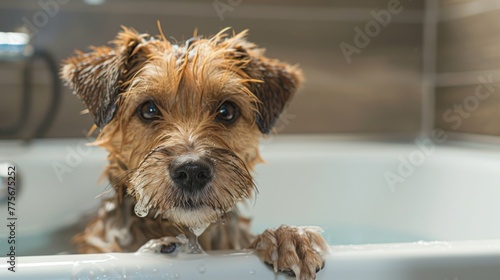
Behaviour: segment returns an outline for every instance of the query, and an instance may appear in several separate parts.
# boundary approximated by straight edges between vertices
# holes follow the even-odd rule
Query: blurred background
[[[439,1],[395,0],[333,0],[327,1],[271,0],[162,1],[158,0],[135,1],[101,0],[18,0],[0,2],[0,32],[27,31],[32,35],[30,43],[33,48],[21,57],[9,57],[4,38],[4,52],[0,61],[0,138],[82,137],[92,124],[91,116],[79,114],[85,107],[64,85],[55,85],[50,60],[58,70],[61,59],[70,56],[75,49],[86,51],[90,45],[104,45],[114,38],[121,25],[133,27],[140,32],[158,35],[157,20],[160,20],[167,37],[178,41],[190,38],[196,27],[199,34],[210,35],[229,25],[237,31],[250,29],[249,40],[267,49],[267,55],[301,66],[304,71],[306,82],[291,106],[283,116],[277,128],[279,133],[343,133],[367,136],[389,136],[412,139],[418,135],[427,134],[436,126],[459,136],[482,135],[499,135],[500,91],[495,91],[499,73],[500,53],[497,49],[500,24],[498,18],[500,0],[443,0]],[[484,98],[474,98],[478,85],[483,85]]]
[[[158,34],[157,21],[161,22],[165,36],[175,42],[191,38],[195,28],[199,34],[211,35],[228,26],[237,31],[249,29],[249,40],[267,49],[267,56],[300,65],[307,80],[289,108],[283,114],[275,130],[281,134],[332,134],[329,143],[339,135],[351,138],[409,141],[432,135],[434,129],[445,129],[447,139],[500,143],[500,35],[500,0],[325,0],[311,1],[289,0],[198,0],[180,1],[142,0],[18,0],[0,2],[0,139],[67,138],[21,146],[22,141],[0,141],[0,159],[11,160],[20,166],[23,186],[20,213],[22,220],[20,254],[46,254],[67,250],[61,247],[78,230],[70,229],[66,232],[41,238],[42,233],[58,230],[98,204],[95,197],[106,191],[106,182],[92,189],[105,164],[105,151],[86,149],[87,139],[83,139],[94,122],[89,115],[81,115],[85,107],[58,78],[59,64],[76,50],[88,51],[88,47],[108,44],[124,26],[131,27],[142,33]],[[482,165],[467,161],[459,152],[449,157],[452,162],[465,162],[464,167],[451,169],[451,173],[443,173],[443,167],[454,165],[429,163],[420,169],[423,175],[412,177],[397,193],[386,184],[385,173],[397,169],[401,157],[393,156],[390,152],[413,155],[420,151],[389,146],[369,165],[359,165],[371,161],[364,157],[366,151],[339,145],[334,151],[341,163],[327,170],[327,163],[315,171],[331,178],[340,177],[338,182],[341,198],[352,189],[358,193],[377,194],[367,205],[366,212],[357,212],[348,207],[349,198],[339,202],[341,216],[350,222],[350,213],[360,213],[359,218],[391,204],[382,198],[408,206],[414,202],[425,209],[442,202],[436,198],[446,197],[445,209],[451,200],[461,207],[468,204],[468,192],[455,192],[465,197],[456,201],[440,188],[431,188],[436,184],[455,186],[461,183],[480,193],[478,186],[494,186],[499,181],[480,174],[498,174],[497,153],[492,153],[492,164]],[[318,209],[334,204],[329,199],[322,202],[308,194],[294,196],[309,201]],[[348,224],[343,232],[345,236],[371,236],[372,231],[365,232]],[[431,190],[414,200],[414,191],[423,190],[424,185]],[[478,195],[470,202],[488,206]],[[384,215],[373,215],[373,221],[386,219]],[[370,177],[370,185],[355,180]],[[0,238],[8,235],[4,226],[0,231]],[[485,191],[483,195],[493,200],[496,196]],[[421,177],[435,180],[430,183],[419,181]],[[39,211],[40,197],[44,201],[43,211]],[[470,181],[454,174],[470,175]],[[363,168],[367,171],[361,176],[355,172]],[[476,177],[490,183],[477,184]],[[408,201],[398,197],[408,192]],[[474,166],[482,172],[468,172]],[[397,209],[396,214],[406,214]]]

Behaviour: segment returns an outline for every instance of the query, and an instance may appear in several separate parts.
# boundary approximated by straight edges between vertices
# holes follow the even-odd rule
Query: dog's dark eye
[[[229,124],[233,123],[238,117],[239,115],[239,110],[237,106],[233,103],[228,101],[226,101],[218,108],[217,113],[217,120],[224,123]]]
[[[160,111],[159,110],[153,101],[146,101],[138,107],[138,113],[142,120],[148,122],[158,119],[160,115]]]

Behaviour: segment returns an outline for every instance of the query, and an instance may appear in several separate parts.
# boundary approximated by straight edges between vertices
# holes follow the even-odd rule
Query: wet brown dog
[[[162,36],[157,38],[125,28],[117,37],[112,48],[107,46],[93,48],[88,54],[80,52],[63,62],[62,78],[84,102],[101,131],[95,143],[109,150],[109,164],[107,174],[116,194],[114,198],[104,201],[95,219],[75,239],[81,253],[134,251],[151,239],[182,234],[194,236],[191,232],[203,232],[198,241],[204,250],[253,248],[259,257],[279,271],[295,274],[299,279],[313,279],[323,265],[327,244],[315,228],[281,226],[254,237],[249,233],[249,221],[239,217],[234,209],[236,202],[250,198],[255,190],[251,174],[254,165],[262,161],[258,149],[259,138],[270,133],[281,112],[294,94],[302,79],[299,68],[264,57],[263,50],[245,40],[246,32],[227,36],[225,30],[210,38],[195,37],[180,45],[171,44]]]

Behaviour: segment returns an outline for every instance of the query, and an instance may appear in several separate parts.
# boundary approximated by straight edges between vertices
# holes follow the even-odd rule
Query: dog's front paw
[[[297,279],[315,279],[318,271],[323,268],[324,264],[325,256],[328,250],[327,244],[321,235],[322,229],[318,227],[295,227],[282,225],[278,228],[265,230],[263,234],[259,235],[251,245],[257,254],[264,262],[273,266],[276,273],[280,271],[292,276],[295,275]]]

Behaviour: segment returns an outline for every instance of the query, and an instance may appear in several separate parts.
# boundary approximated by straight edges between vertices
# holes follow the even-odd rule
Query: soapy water
[[[319,224],[321,223],[314,223],[323,228],[324,232],[322,235],[327,241],[329,245],[355,245],[366,244],[389,243],[409,242],[442,240],[442,238],[437,238],[434,236],[415,232],[390,229],[386,229],[379,227],[375,227],[370,225],[364,226],[353,224],[337,224],[333,225],[330,223]],[[63,251],[69,251],[73,249],[63,242],[57,242],[56,237],[60,236],[55,233],[38,234],[34,237],[29,235],[21,235],[16,237],[20,244],[24,244],[19,249],[17,253],[20,256],[32,256],[52,254],[57,254]],[[265,229],[276,227],[276,224],[266,224],[256,223],[252,228],[252,232],[257,234],[262,233]],[[7,242],[0,242],[0,252],[5,251]]]
[[[210,224],[208,223],[206,224],[200,225],[196,225],[193,227],[191,227],[189,228],[192,233],[195,234],[196,237],[198,237],[207,229]]]
[[[352,245],[369,244],[392,243],[400,243],[415,242],[423,240],[426,241],[436,240],[429,236],[422,234],[405,231],[381,228],[370,226],[364,226],[352,224],[340,224],[336,225],[326,224],[317,224],[323,231],[321,234],[325,239],[329,245]],[[252,231],[258,233],[262,232],[269,228],[273,228],[277,225],[271,224],[267,225],[265,224],[261,224],[253,227]]]
[[[197,254],[204,253],[198,241],[199,236],[209,227],[210,223],[205,223],[207,224],[196,225],[192,227],[189,227],[189,229],[195,236],[194,242],[184,242],[185,237],[184,235],[175,237],[165,237],[163,238],[150,240],[137,251],[139,253],[149,252],[162,253],[166,253],[170,254],[174,252],[176,248],[171,244],[180,244],[185,252],[186,250],[192,254]],[[142,198],[135,204],[134,211],[137,216],[142,218],[148,215],[149,211],[149,207],[145,205]],[[155,215],[155,219],[159,215],[158,211]]]
[[[191,241],[183,234],[173,237],[169,236],[158,239],[154,239],[150,240],[136,251],[136,254],[151,253],[162,254],[166,254],[170,256],[176,256],[180,253],[189,254],[203,254],[204,252],[198,242],[198,236],[201,235],[208,226],[208,225],[193,227],[192,232],[195,234],[196,238]]]
[[[200,265],[199,267],[198,265],[198,270],[200,274],[201,274],[205,273],[206,269],[204,265]]]
[[[385,243],[414,242],[423,240],[428,241],[432,240],[424,236],[402,232],[379,229],[375,229],[370,227],[350,226],[345,226],[341,227],[323,227],[324,231],[322,235],[326,240],[329,245],[355,245]],[[210,224],[204,224],[189,228],[195,237],[189,239],[184,235],[180,235],[176,237],[167,237],[151,240],[139,249],[137,253],[161,253],[162,247],[174,243],[178,245],[174,252],[167,254],[170,256],[174,256],[181,252],[187,254],[203,254],[204,252],[198,242],[198,237],[201,236]],[[321,232],[321,229],[317,227],[304,227],[312,231]]]
[[[189,240],[185,237],[186,236],[182,234],[175,237],[170,237],[172,236],[165,237],[158,239],[154,239],[150,240],[145,244],[138,249],[135,254],[154,253],[158,254],[162,253],[162,248],[165,248],[165,246],[172,246],[172,244],[179,244],[175,248],[169,255],[176,256],[181,250],[185,245],[189,243]]]
[[[208,222],[207,224],[197,225],[193,226],[195,227],[190,227],[189,229],[195,236],[195,240],[193,244],[191,244],[191,252],[192,254],[196,254],[203,253],[203,251],[198,241],[199,236],[207,229],[210,224]]]
[[[207,229],[210,224],[208,223],[206,224],[198,225],[189,228],[190,230],[195,236],[194,240],[190,241],[183,233],[175,237],[168,236],[158,239],[154,239],[150,240],[136,251],[136,254],[148,253],[167,254],[172,256],[176,256],[180,252],[190,254],[200,254],[205,253],[201,247],[198,242],[198,237]]]
[[[326,240],[329,245],[355,245],[370,244],[393,243],[401,243],[416,242],[422,240],[428,241],[433,239],[427,236],[420,234],[401,231],[384,229],[371,227],[357,226],[349,225],[351,226],[322,227],[324,231],[322,235]]]
[[[141,200],[139,200],[136,204],[134,208],[134,211],[137,216],[142,218],[143,217],[147,216],[149,212],[149,208],[145,205],[143,204]]]

